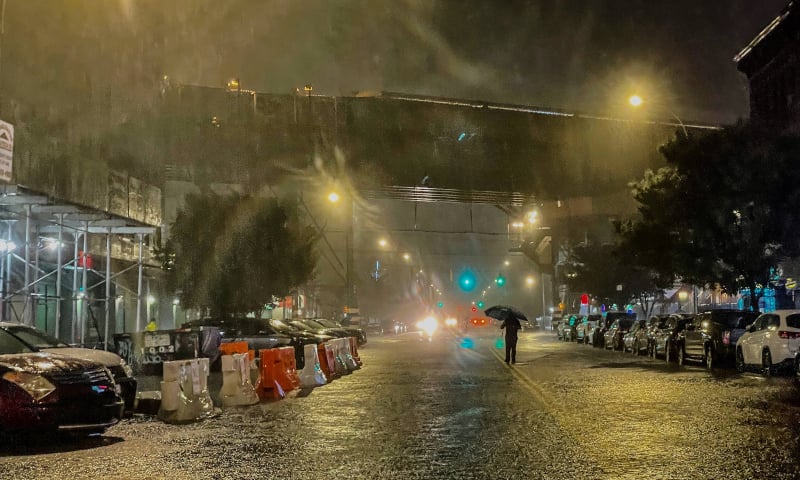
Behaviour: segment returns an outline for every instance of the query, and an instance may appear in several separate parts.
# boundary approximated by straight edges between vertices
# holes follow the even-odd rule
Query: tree
[[[796,159],[800,157],[800,138],[775,134],[747,124],[741,124],[699,137],[680,136],[660,149],[669,165],[656,172],[647,172],[644,178],[633,186],[634,197],[640,204],[641,219],[622,225],[623,244],[640,262],[664,275],[673,274],[688,282],[703,285],[717,285],[725,291],[738,292],[742,286],[750,289],[753,309],[758,309],[759,287],[768,285],[770,273],[782,260],[800,255],[800,238],[795,233],[800,225],[800,170],[796,168]]]
[[[187,196],[185,207],[172,225],[171,236],[160,255],[169,269],[171,286],[179,293],[181,304],[188,308],[208,308],[213,315],[242,314],[261,311],[273,296],[283,296],[312,278],[317,258],[315,250],[316,235],[314,230],[299,222],[295,205],[284,203],[272,198],[233,195],[224,196],[209,194]]]

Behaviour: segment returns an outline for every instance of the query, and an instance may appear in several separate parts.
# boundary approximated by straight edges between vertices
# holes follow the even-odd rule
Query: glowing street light
[[[337,192],[330,192],[327,198],[330,202],[335,203],[339,201],[341,197],[340,196]]]
[[[410,261],[411,256],[410,255],[409,253],[404,253],[403,255],[403,259],[406,261]]]
[[[382,238],[378,240],[378,243],[380,247],[385,247],[389,244],[388,243],[385,239]]]
[[[528,276],[526,279],[526,283],[528,286],[532,286],[534,283],[534,279],[532,276]]]
[[[642,97],[638,95],[634,94],[629,97],[628,101],[630,105],[634,107],[638,107],[642,105],[643,101]]]
[[[637,108],[643,105],[644,101],[642,97],[637,94],[633,94],[628,98],[628,102],[632,107]],[[684,136],[688,137],[688,132],[684,124],[680,118],[672,110],[666,109],[670,114],[679,124],[684,134]]]

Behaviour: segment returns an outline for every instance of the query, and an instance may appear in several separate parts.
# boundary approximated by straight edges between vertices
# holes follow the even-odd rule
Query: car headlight
[[[57,389],[54,385],[41,375],[15,371],[10,371],[3,374],[2,378],[16,385],[22,389],[32,397],[34,401],[39,401]]]

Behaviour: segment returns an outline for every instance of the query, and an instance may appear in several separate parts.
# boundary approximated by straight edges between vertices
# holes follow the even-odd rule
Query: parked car
[[[686,325],[692,321],[693,315],[689,314],[672,314],[667,320],[662,328],[655,331],[652,340],[653,345],[652,354],[653,358],[657,358],[662,355],[668,363],[672,361],[676,358],[678,336],[684,329]]]
[[[739,371],[752,368],[760,370],[764,375],[769,376],[779,372],[796,368],[796,363],[800,349],[800,310],[779,310],[762,314],[751,324],[746,327],[745,331],[738,340],[736,347],[736,364]]]
[[[646,351],[647,347],[647,343],[646,335],[648,324],[647,319],[637,319],[628,332],[623,335],[623,343],[625,352],[629,351],[635,355],[639,355],[642,351]]]
[[[126,412],[133,413],[135,405],[137,382],[132,370],[124,360],[117,354],[103,350],[73,347],[44,332],[33,327],[16,323],[0,322],[0,328],[14,336],[35,351],[40,351],[63,354],[68,356],[102,364],[112,373],[115,382],[125,403]]]
[[[576,325],[580,318],[579,316],[574,314],[566,316],[563,320],[558,326],[557,330],[557,334],[559,339],[565,341],[572,341],[575,337],[575,330]]]
[[[296,319],[288,321],[290,325],[302,331],[309,333],[321,335],[326,335],[337,338],[345,338],[351,336],[349,332],[343,328],[340,327],[336,328],[329,328],[311,319]]]
[[[659,314],[649,318],[647,329],[643,334],[646,340],[646,355],[655,358],[653,354],[655,333],[664,328],[671,314]]]
[[[345,330],[349,335],[356,338],[358,347],[367,343],[367,333],[365,329],[351,325],[349,326],[345,326],[336,322],[335,321],[323,318],[314,318],[313,320],[318,323],[327,328],[340,328]]]
[[[0,431],[11,433],[53,432],[60,431],[93,434],[103,433],[123,417],[124,403],[116,390],[116,385],[109,370],[99,363],[60,354],[36,351],[7,331],[0,329],[0,411]]]
[[[628,318],[632,320],[636,319],[636,313],[618,312],[607,312],[602,315],[595,328],[591,331],[592,337],[591,339],[593,347],[601,348],[605,348],[605,339],[604,335],[613,322],[619,318]]]
[[[632,318],[629,316],[625,316],[616,318],[606,331],[604,334],[604,346],[607,350],[609,348],[613,350],[624,350],[623,336],[630,331],[636,321],[635,316]]]
[[[591,314],[593,315],[584,316],[576,327],[576,340],[578,343],[589,344],[591,337],[591,333],[596,326],[601,317],[599,314]]]
[[[752,324],[757,317],[757,313],[730,309],[716,309],[697,314],[692,323],[686,326],[685,330],[679,334],[678,363],[682,365],[688,360],[699,362],[710,369],[722,363],[734,363],[737,341],[745,331],[746,326]]]

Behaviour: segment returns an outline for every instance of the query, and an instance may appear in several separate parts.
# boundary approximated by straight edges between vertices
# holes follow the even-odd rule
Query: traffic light
[[[498,275],[495,280],[496,284],[499,286],[504,286],[506,282],[506,278],[501,275]]]
[[[469,292],[473,290],[476,286],[476,279],[474,274],[469,270],[465,270],[460,274],[458,282],[460,289],[465,292]]]
[[[484,305],[485,305],[483,301],[478,301],[477,303],[477,307],[482,309],[483,307],[484,309]]]
[[[441,301],[437,303],[437,305],[439,308],[443,308],[444,305],[443,302],[442,303]]]
[[[477,308],[476,306],[472,306],[471,309],[472,312],[477,312]]]

